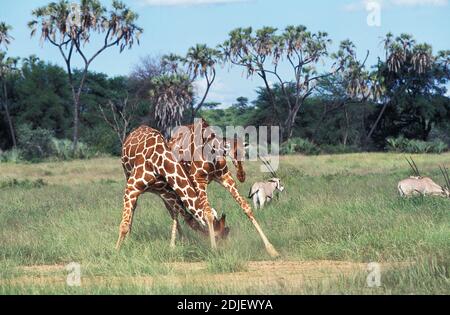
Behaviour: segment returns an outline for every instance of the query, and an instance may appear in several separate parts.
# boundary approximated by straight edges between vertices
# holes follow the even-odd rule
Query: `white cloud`
[[[415,7],[419,6],[440,7],[449,5],[449,0],[361,0],[346,4],[343,8],[344,10],[349,12],[360,11],[365,10],[368,3],[372,3],[374,2],[385,8],[390,7]]]
[[[344,5],[343,9],[346,11],[351,12],[366,10],[366,7],[368,3],[377,3],[381,5],[383,5],[383,1],[381,0],[362,0],[360,1],[352,2],[345,5]]]
[[[216,79],[214,83],[209,92],[206,102],[217,102],[221,103],[222,107],[227,107],[232,105],[235,101],[236,96],[233,90],[228,86],[220,79]],[[196,92],[196,96],[199,98],[203,97],[205,90],[206,92],[207,85],[206,81],[207,80],[204,79],[194,82],[194,87]]]
[[[193,6],[197,5],[214,4],[221,4],[234,3],[248,1],[246,0],[141,0],[142,4],[148,6]]]

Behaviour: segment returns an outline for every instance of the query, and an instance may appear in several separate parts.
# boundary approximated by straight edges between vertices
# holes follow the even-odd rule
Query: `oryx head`
[[[273,177],[268,181],[273,183],[276,185],[276,189],[280,191],[281,192],[285,189],[283,185],[282,187],[281,180],[273,168],[268,160],[258,155],[258,157],[263,164],[264,164],[271,174]]]
[[[275,186],[277,190],[279,190],[281,193],[284,189],[284,186],[282,186],[281,181],[279,178],[272,178],[268,181],[273,183],[277,186]]]

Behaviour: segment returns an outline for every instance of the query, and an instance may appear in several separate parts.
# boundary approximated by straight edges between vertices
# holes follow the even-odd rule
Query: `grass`
[[[188,279],[192,271],[178,268],[177,264],[202,262],[206,264],[205,271],[195,271],[215,277],[225,273],[244,273],[250,271],[247,262],[270,260],[256,232],[230,195],[217,184],[212,184],[209,189],[211,204],[220,212],[225,210],[231,231],[229,240],[219,243],[220,250],[216,253],[210,252],[208,240],[190,231],[183,223],[184,241],[178,241],[176,250],[169,250],[171,220],[159,198],[151,194],[146,194],[140,198],[132,233],[119,253],[114,250],[120,221],[124,178],[119,160],[110,158],[65,162],[33,164],[18,164],[0,163],[0,294],[208,294],[232,293],[251,294],[341,293],[346,294],[446,294],[450,293],[450,200],[442,198],[421,198],[401,199],[396,192],[396,182],[410,174],[404,155],[391,153],[383,154],[363,153],[357,154],[306,157],[302,156],[282,157],[279,172],[287,191],[264,210],[256,212],[256,217],[271,241],[282,255],[282,260],[295,262],[328,260],[349,261],[357,263],[380,262],[415,262],[411,266],[386,270],[382,276],[382,288],[368,289],[365,280],[367,272],[358,272],[325,281],[305,281],[302,285],[278,286],[256,285],[250,288],[234,284],[218,286],[214,283],[178,283],[167,281],[168,277],[181,276]],[[82,265],[83,278],[103,280],[76,288],[67,287],[63,281],[37,283],[26,279],[64,278],[65,270],[24,270],[22,266],[65,265],[76,261]],[[439,155],[413,155],[414,159],[423,173],[431,176],[442,184],[438,164],[450,165],[450,153]],[[260,164],[250,161],[246,166],[248,177],[246,183],[238,185],[242,195],[246,195],[252,183],[268,175],[259,172]],[[152,279],[152,285],[143,285],[141,278]]]

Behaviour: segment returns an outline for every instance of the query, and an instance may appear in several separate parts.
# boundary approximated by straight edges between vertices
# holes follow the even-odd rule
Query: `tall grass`
[[[209,185],[209,194],[212,205],[220,212],[225,211],[231,228],[230,238],[219,243],[219,253],[210,251],[208,240],[189,230],[183,222],[184,241],[178,240],[176,250],[169,249],[171,220],[160,199],[151,193],[140,197],[131,236],[127,238],[121,252],[116,252],[114,248],[120,222],[124,179],[119,160],[110,158],[92,160],[25,165],[21,164],[0,164],[0,182],[7,182],[13,177],[20,183],[28,180],[32,183],[40,179],[47,184],[39,186],[7,185],[0,188],[0,293],[65,293],[221,293],[364,293],[371,294],[358,274],[331,282],[329,286],[313,283],[292,288],[256,286],[250,290],[236,287],[218,289],[213,286],[189,284],[176,286],[166,283],[157,283],[150,287],[126,282],[119,285],[114,281],[78,289],[68,288],[63,285],[5,284],[4,280],[25,275],[20,266],[26,266],[80,263],[86,276],[110,278],[121,277],[161,277],[178,273],[167,263],[188,262],[205,262],[207,274],[247,271],[247,261],[269,259],[254,228],[229,194],[218,185]],[[395,189],[397,181],[409,175],[409,167],[400,154],[351,154],[347,155],[310,157],[300,156],[283,157],[278,172],[286,188],[285,192],[265,209],[256,211],[255,215],[268,237],[281,254],[283,260],[301,261],[318,260],[334,260],[362,262],[420,261],[415,266],[386,272],[380,293],[440,293],[449,292],[448,262],[450,258],[450,200],[442,198],[420,198],[401,199]],[[424,173],[440,180],[437,164],[450,165],[450,154],[438,155],[415,155],[414,159]],[[258,163],[246,163],[248,178],[245,184],[239,184],[239,189],[244,196],[252,183],[265,177]]]

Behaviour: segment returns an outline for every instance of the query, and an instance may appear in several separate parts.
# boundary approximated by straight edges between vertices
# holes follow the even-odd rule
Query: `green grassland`
[[[209,186],[210,201],[215,209],[226,214],[231,231],[229,239],[220,243],[218,252],[211,252],[207,239],[191,231],[182,223],[185,236],[174,251],[169,248],[171,220],[159,197],[147,193],[140,198],[132,233],[119,253],[114,248],[120,222],[124,179],[119,158],[102,158],[83,161],[31,164],[0,164],[0,294],[176,294],[217,294],[221,293],[260,294],[334,293],[343,294],[446,294],[450,293],[450,199],[435,197],[400,198],[396,190],[397,182],[411,174],[403,154],[364,153],[362,154],[282,157],[278,172],[287,190],[265,209],[256,211],[256,217],[272,243],[283,256],[278,261],[291,262],[339,261],[359,263],[378,262],[382,264],[410,263],[383,271],[381,288],[368,288],[366,284],[367,273],[361,270],[322,281],[307,280],[300,283],[256,284],[250,287],[220,283],[220,274],[244,274],[249,271],[249,262],[270,260],[254,228],[227,191],[215,183]],[[420,169],[443,184],[438,165],[443,164],[450,168],[450,153],[439,155],[413,155]],[[90,282],[78,288],[67,287],[63,280],[67,271],[32,267],[54,265],[63,266],[71,262],[81,263],[83,276]],[[246,196],[251,184],[269,176],[260,172],[260,163],[246,162],[247,182],[239,185],[240,192]],[[212,281],[175,283],[173,279],[180,277],[187,280],[192,272],[208,274]],[[204,262],[205,269],[194,271],[175,268],[175,264]],[[150,284],[141,279],[152,279]]]

